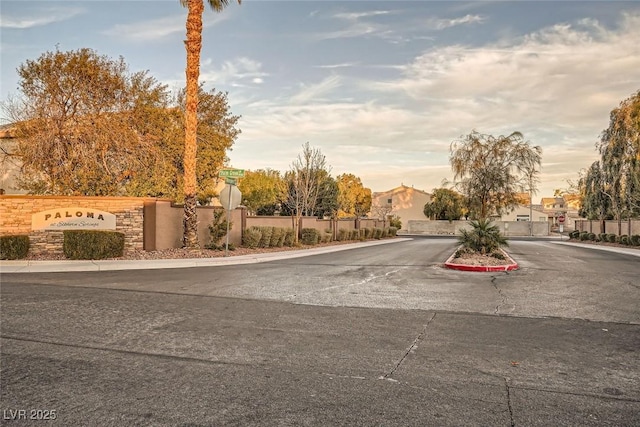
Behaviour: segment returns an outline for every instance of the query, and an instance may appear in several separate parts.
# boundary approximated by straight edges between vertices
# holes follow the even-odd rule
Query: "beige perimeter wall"
[[[169,249],[182,247],[184,206],[173,204],[170,200],[146,198],[106,197],[40,196],[11,195],[1,195],[0,200],[0,235],[25,234],[30,236],[30,253],[63,254],[63,230],[32,231],[32,215],[46,210],[62,208],[82,208],[100,210],[114,214],[116,218],[116,230],[125,234],[125,251],[145,250],[149,251]],[[290,217],[248,217],[244,208],[238,208],[231,212],[231,229],[229,235],[229,242],[237,246],[241,245],[243,230],[251,226],[271,226],[292,228],[294,219]],[[331,230],[335,233],[340,229],[387,227],[388,223],[372,219],[328,220],[303,217],[300,222],[300,228],[314,228],[320,231]],[[203,247],[211,243],[209,227],[213,222],[214,212],[223,209],[219,207],[197,207],[199,243]],[[217,244],[224,244],[227,238],[223,237]]]
[[[407,231],[408,234],[439,235],[458,235],[460,229],[472,229],[468,221],[458,221],[424,220],[412,220],[408,222]],[[533,236],[545,236],[549,235],[549,223],[544,221],[531,222],[525,221],[495,221],[494,224],[498,226],[502,234],[506,236],[530,236],[530,227],[533,226]]]

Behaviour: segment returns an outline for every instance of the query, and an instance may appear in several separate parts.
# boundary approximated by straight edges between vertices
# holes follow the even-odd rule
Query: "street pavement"
[[[3,425],[42,425],[43,421],[16,418],[22,409],[27,417],[55,409],[56,419],[45,424],[101,426],[336,425],[437,426],[640,426],[640,317],[638,313],[640,264],[635,253],[621,254],[546,242],[513,242],[511,252],[523,268],[517,273],[475,273],[447,271],[437,261],[456,246],[454,240],[409,239],[386,244],[268,262],[178,269],[53,273],[7,274],[3,267],[0,301],[2,305],[0,392]]]

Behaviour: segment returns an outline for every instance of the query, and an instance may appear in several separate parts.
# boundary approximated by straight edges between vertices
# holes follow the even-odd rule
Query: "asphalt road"
[[[509,252],[522,268],[510,273],[471,273],[443,269],[442,264],[456,246],[454,240],[420,238],[403,242],[259,264],[166,270],[17,274],[2,274],[0,404],[3,425],[151,425],[155,426],[254,425],[342,425],[625,426],[640,425],[640,257],[560,245],[545,241],[512,241]],[[56,421],[17,419],[50,416],[53,409]]]

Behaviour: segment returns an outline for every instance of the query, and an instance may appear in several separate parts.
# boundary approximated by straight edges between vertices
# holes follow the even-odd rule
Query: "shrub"
[[[622,235],[619,240],[621,244],[628,245],[630,244],[629,236],[627,235]]]
[[[338,241],[342,241],[349,240],[351,234],[349,230],[343,229],[339,229],[338,232],[337,239]]]
[[[578,239],[580,235],[580,231],[579,230],[575,230],[569,233],[569,237],[572,239]]]
[[[588,233],[588,240],[593,241],[597,240],[596,239],[596,234],[594,233]]]
[[[473,253],[473,251],[468,248],[464,247],[459,247],[461,248],[457,249],[454,255],[454,258],[458,258],[464,256],[464,255]]]
[[[588,237],[589,233],[585,231],[586,232],[581,232],[579,236],[579,239],[582,241],[588,240]]]
[[[273,233],[273,227],[266,226],[262,226],[259,230],[263,233],[262,234],[258,247],[263,248],[267,248],[270,246],[272,231]]]
[[[502,260],[506,260],[506,258],[503,253],[499,252],[500,251],[494,251],[496,252],[492,252],[490,256],[497,259]]]
[[[279,228],[280,232],[280,236],[278,241],[276,245],[278,247],[283,247],[287,236],[287,229],[285,228]]]
[[[30,241],[28,235],[5,235],[0,237],[0,259],[7,260],[23,259],[27,256],[30,244]]]
[[[285,230],[285,236],[283,241],[283,245],[289,247],[293,246],[295,242],[295,233],[293,229],[292,228],[288,228],[286,229]]]
[[[373,230],[372,228],[365,228],[364,231],[364,237],[365,239],[369,239],[372,238]]]
[[[598,240],[602,242],[606,242],[607,240],[607,234],[605,233],[599,233],[598,236]]]
[[[400,217],[396,215],[395,215],[390,218],[390,225],[391,227],[395,227],[397,229],[401,229],[402,227],[402,223]]]
[[[618,236],[616,234],[612,234],[611,232],[611,234],[607,234],[607,241],[613,243],[617,243],[618,239]]]
[[[82,259],[101,259],[121,257],[124,251],[124,244],[125,238],[123,233],[119,232],[99,230],[64,230],[63,235],[63,251],[66,258],[75,260]]]
[[[280,241],[285,231],[283,228],[277,227],[272,227],[270,243],[269,244],[270,247],[278,247]]]
[[[498,227],[491,224],[491,220],[487,219],[480,219],[469,222],[473,230],[460,229],[461,234],[458,239],[463,246],[481,254],[489,254],[497,250],[503,246],[508,246],[507,240],[500,232]]]
[[[208,226],[209,231],[211,239],[211,242],[207,245],[205,245],[205,248],[210,249],[220,249],[220,240],[227,235],[227,221],[225,217],[226,211],[221,209],[213,211],[213,219],[212,224]],[[232,227],[232,223],[229,223],[229,231]]]
[[[332,241],[333,235],[331,230],[325,230],[323,234],[322,232],[321,241],[323,243],[328,243]]]
[[[350,240],[358,240],[360,235],[360,230],[356,229],[354,229],[350,231]]]
[[[392,226],[390,227],[389,228],[389,235],[392,237],[398,236],[397,235],[398,228]]]
[[[301,231],[301,243],[307,245],[316,245],[318,242],[320,238],[319,231],[314,228],[303,228]]]
[[[376,239],[379,239],[383,237],[383,229],[379,228],[374,228],[373,231],[373,235],[372,237]]]
[[[242,240],[243,246],[250,248],[257,248],[261,240],[262,236],[262,231],[258,227],[252,226],[245,230]]]
[[[640,246],[640,235],[633,235],[630,237],[630,241],[631,245],[638,246]]]

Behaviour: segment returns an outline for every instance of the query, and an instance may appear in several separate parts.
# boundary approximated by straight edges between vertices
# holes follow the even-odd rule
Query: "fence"
[[[48,196],[0,195],[0,234],[26,234],[30,237],[32,253],[62,253],[63,227],[59,225],[67,222],[64,217],[69,216],[69,221],[83,218],[73,218],[77,214],[84,214],[88,210],[96,210],[115,217],[111,229],[125,234],[125,251],[142,250],[152,251],[182,247],[184,206],[173,204],[170,200],[147,198]],[[271,226],[287,228],[294,228],[295,218],[286,216],[248,216],[246,209],[240,208],[231,211],[231,227],[228,241],[238,247],[242,242],[243,231],[252,226]],[[371,219],[319,219],[312,217],[301,217],[298,229],[307,228],[314,228],[322,232],[329,229],[336,238],[339,229],[382,228],[389,226],[388,222]],[[208,227],[213,223],[214,212],[221,208],[205,206],[197,207],[199,241],[203,246],[212,243]],[[53,209],[59,210],[61,218],[57,229],[36,227],[36,216]]]
[[[407,234],[436,235],[460,235],[459,229],[472,229],[468,221],[452,221],[452,222],[440,220],[409,220],[407,226]],[[537,221],[532,222],[524,221],[495,221],[494,224],[497,225],[503,235],[507,237],[512,236],[529,236],[533,233],[534,236],[548,236],[550,233],[550,223],[546,221]]]
[[[623,220],[576,220],[575,223],[575,230],[585,231],[597,234],[602,233],[621,235],[640,235],[640,219],[627,219]]]

